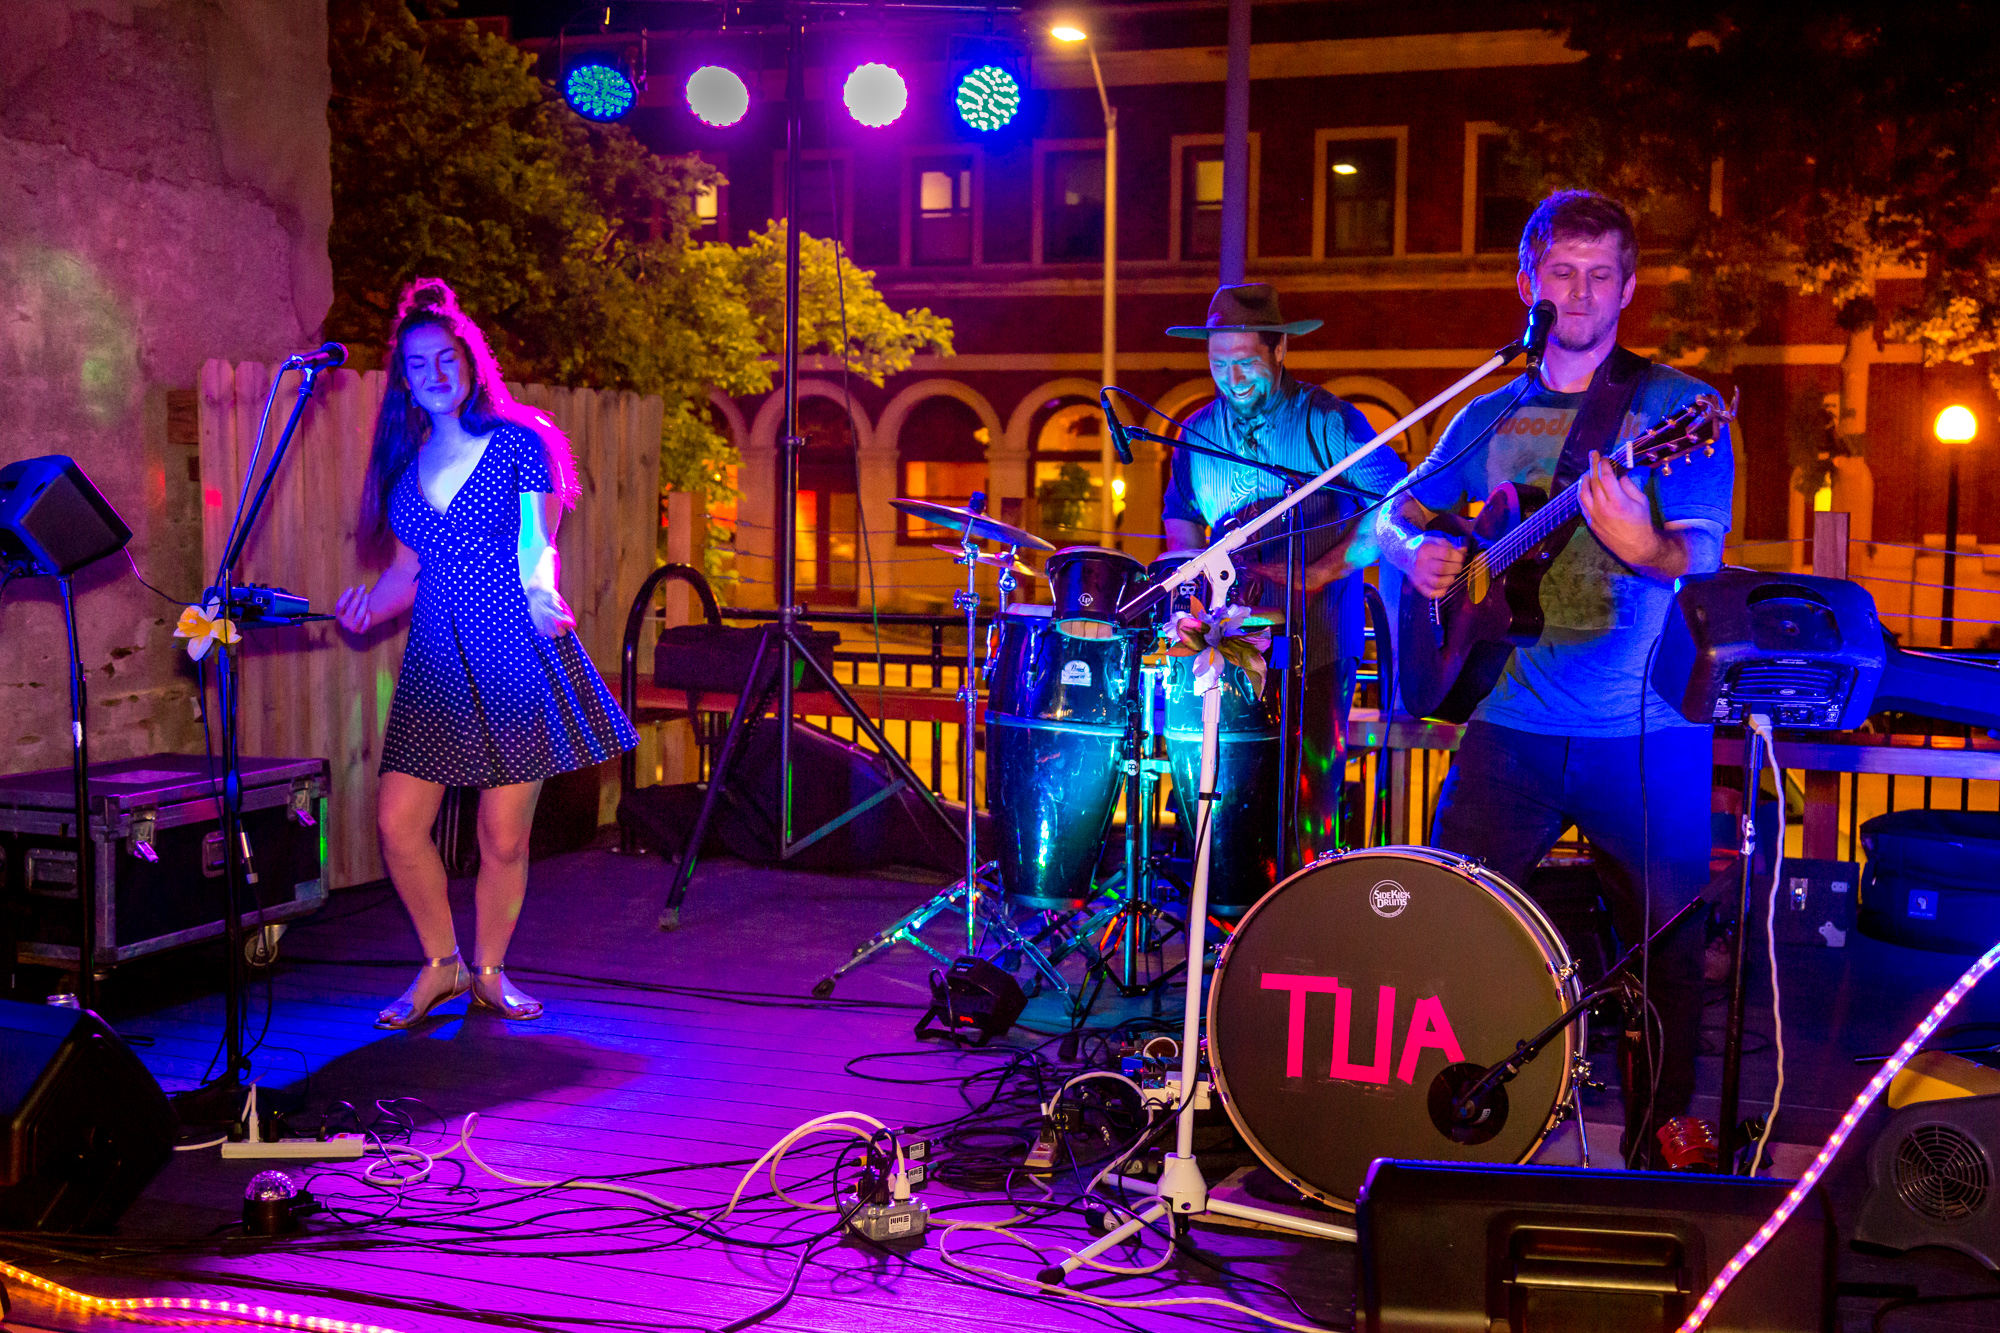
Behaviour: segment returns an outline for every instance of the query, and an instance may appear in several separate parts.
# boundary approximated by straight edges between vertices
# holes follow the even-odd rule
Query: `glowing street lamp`
[[[1117,133],[1116,109],[1110,103],[1094,46],[1085,30],[1069,24],[1057,24],[1049,29],[1052,38],[1067,44],[1083,43],[1087,50],[1102,109],[1105,129],[1105,180],[1104,185],[1102,355],[1101,386],[1107,389],[1116,383],[1116,265],[1117,197],[1116,187]],[[1105,483],[1100,490],[1100,540],[1111,542],[1114,520],[1113,453],[1108,430],[1101,439],[1100,466]]]
[[[1960,450],[1949,446],[1969,444],[1977,435],[1977,419],[1971,409],[1955,404],[1945,408],[1934,422],[1934,433],[1937,440],[1948,448],[1949,461],[1946,524],[1946,550],[1942,583],[1940,643],[1947,648],[1953,644],[1959,494]]]

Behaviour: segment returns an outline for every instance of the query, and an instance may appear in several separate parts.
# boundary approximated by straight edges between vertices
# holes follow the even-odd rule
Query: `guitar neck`
[[[1517,526],[1479,554],[1490,577],[1498,578],[1514,563],[1580,514],[1579,477]],[[1621,477],[1628,469],[1622,458],[1614,457],[1611,464]]]

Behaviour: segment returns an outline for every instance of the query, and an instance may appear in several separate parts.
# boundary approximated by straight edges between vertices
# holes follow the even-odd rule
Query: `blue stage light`
[[[960,117],[971,129],[991,133],[1003,128],[1013,120],[1021,105],[1020,87],[1013,75],[997,65],[987,64],[971,70],[960,81],[955,92],[955,106]]]
[[[707,65],[699,68],[690,75],[686,85],[686,98],[691,111],[706,124],[719,128],[734,125],[746,115],[749,105],[749,92],[744,80],[733,71],[721,66]]]
[[[894,69],[878,62],[870,62],[857,67],[848,77],[843,88],[843,101],[853,116],[860,124],[873,128],[885,127],[899,118],[908,105],[908,89],[903,77]]]
[[[613,64],[599,60],[574,65],[565,78],[563,88],[565,101],[580,115],[589,120],[607,122],[619,120],[629,112],[636,102],[637,90],[631,78]]]

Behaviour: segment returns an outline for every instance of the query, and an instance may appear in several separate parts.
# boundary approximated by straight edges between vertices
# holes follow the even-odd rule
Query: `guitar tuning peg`
[[[1671,474],[1671,462],[1661,464],[1660,472],[1662,476],[1667,476]]]
[[[1712,457],[1714,453],[1714,445],[1709,445],[1704,448],[1703,452],[1705,457]]]

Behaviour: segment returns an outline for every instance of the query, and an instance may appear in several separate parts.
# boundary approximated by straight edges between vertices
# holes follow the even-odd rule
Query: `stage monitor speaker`
[[[1870,1149],[1868,1161],[1869,1189],[1856,1222],[1853,1239],[1856,1243],[1900,1252],[1928,1245],[1949,1248],[1968,1255],[1991,1270],[2000,1271],[2000,1094],[1949,1098],[1906,1104],[1893,1113]]]
[[[1656,652],[1653,685],[1689,722],[1740,727],[1750,712],[1766,713],[1777,727],[1824,730],[1858,728],[1868,717],[1885,667],[1886,646],[1871,596],[1856,583],[1829,578],[1728,569],[1679,579]]]
[[[73,460],[59,454],[17,461],[0,469],[0,565],[13,566],[18,574],[65,576],[123,548],[132,536],[131,530]]]
[[[1673,1333],[1719,1270],[1783,1202],[1793,1182],[1688,1173],[1629,1172],[1380,1159],[1373,1164],[1356,1205],[1361,1326],[1368,1333],[1440,1333],[1444,1329],[1502,1333],[1560,1329],[1567,1333]],[[1832,1333],[1835,1230],[1824,1193],[1816,1188],[1753,1264],[1740,1273],[1703,1326],[1711,1333]]]
[[[0,1001],[0,1229],[108,1231],[171,1156],[177,1120],[157,1082],[124,1042],[93,1014],[66,1007]]]

